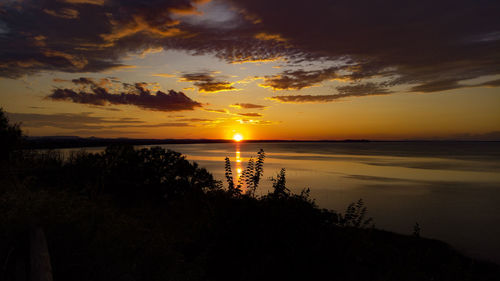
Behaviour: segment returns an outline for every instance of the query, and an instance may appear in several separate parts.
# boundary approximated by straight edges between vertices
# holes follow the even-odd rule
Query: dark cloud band
[[[184,93],[171,90],[166,93],[159,91],[153,94],[150,90],[146,88],[147,83],[123,84],[126,91],[116,94],[110,93],[109,90],[96,84],[93,80],[86,78],[79,78],[71,81],[76,85],[85,85],[84,90],[78,90],[65,88],[60,90],[60,88],[53,90],[52,94],[48,95],[47,99],[58,101],[70,101],[76,103],[100,106],[113,105],[131,105],[139,107],[143,109],[162,111],[174,111],[193,110],[197,107],[201,107],[202,105],[186,96]]]
[[[248,103],[235,103],[230,105],[231,107],[247,109],[263,109],[268,108],[265,106],[256,104]]]
[[[194,82],[194,85],[198,88],[200,92],[210,93],[214,93],[223,91],[227,91],[238,90],[232,86],[233,83],[216,79],[212,73],[206,72],[208,73],[190,73],[182,75],[181,81],[190,82]]]
[[[338,94],[324,95],[292,95],[274,96],[269,99],[284,103],[321,103],[332,102],[351,97],[373,96],[378,95],[386,95],[392,93],[386,89],[377,84],[373,83],[367,83],[363,84],[359,84],[337,87]]]

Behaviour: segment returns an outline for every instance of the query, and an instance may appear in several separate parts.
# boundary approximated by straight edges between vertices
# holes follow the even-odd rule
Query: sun
[[[233,135],[233,140],[237,142],[239,142],[243,140],[243,136],[240,134],[238,133]]]

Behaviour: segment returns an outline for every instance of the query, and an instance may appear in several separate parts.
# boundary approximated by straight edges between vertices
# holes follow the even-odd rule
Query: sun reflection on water
[[[237,141],[236,146],[235,160],[236,166],[236,170],[237,174],[236,175],[236,180],[237,182],[240,178],[242,173],[241,154],[240,147],[240,143],[238,142]]]

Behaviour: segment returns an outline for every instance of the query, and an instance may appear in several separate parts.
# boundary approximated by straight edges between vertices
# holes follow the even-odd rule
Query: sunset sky
[[[96,0],[0,0],[0,104],[13,122],[21,122],[24,132],[31,136],[57,136],[156,138],[230,138],[237,132],[246,139],[467,139],[500,140],[500,1],[460,0],[448,1],[298,0],[174,0],[170,1]]]

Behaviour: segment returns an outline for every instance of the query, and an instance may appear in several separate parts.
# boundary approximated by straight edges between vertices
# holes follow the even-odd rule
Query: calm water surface
[[[348,204],[361,198],[365,201],[370,216],[374,218],[376,227],[405,234],[411,234],[416,221],[421,225],[421,236],[444,240],[466,254],[500,263],[500,142],[370,142],[366,143],[248,143],[200,144],[169,144],[160,146],[186,154],[188,160],[197,162],[211,172],[220,180],[224,180],[224,158],[229,156],[233,165],[233,174],[237,174],[238,169],[244,169],[249,158],[255,155],[261,147],[267,155],[264,166],[264,180],[260,186],[260,193],[266,193],[271,187],[270,178],[282,168],[286,169],[287,185],[294,193],[310,187],[312,196],[321,207],[343,211]],[[102,150],[102,148],[88,148],[89,152]]]

